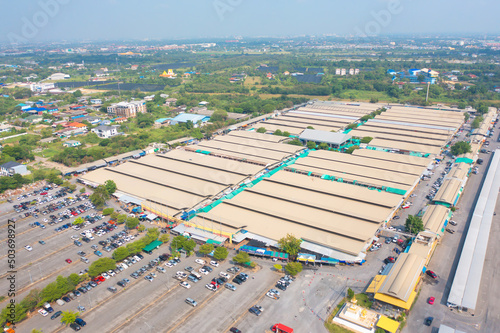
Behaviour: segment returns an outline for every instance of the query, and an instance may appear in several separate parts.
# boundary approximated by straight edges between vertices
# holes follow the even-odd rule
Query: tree
[[[479,116],[476,116],[472,123],[471,122],[471,127],[472,129],[476,129],[480,127],[482,120],[483,122],[483,117]]]
[[[75,90],[77,91],[73,92],[73,96],[77,98],[79,98],[83,96],[82,92],[80,91],[82,90]]]
[[[239,252],[234,258],[233,256],[233,261],[240,264],[246,264],[252,261],[248,253],[244,252]]]
[[[34,329],[32,329],[31,333],[43,333],[42,330]]]
[[[348,125],[347,124],[346,129],[353,129],[357,128],[358,123],[357,125],[357,123],[352,123]]]
[[[360,141],[360,143],[362,143],[366,144],[372,141],[373,139],[372,137],[366,136],[368,137],[363,137]]]
[[[227,248],[220,246],[222,247],[217,247],[214,251],[214,258],[217,260],[225,260],[227,257],[229,253],[229,252],[227,249]]]
[[[407,231],[413,234],[417,234],[422,231],[425,230],[422,219],[421,218],[417,216],[409,215],[406,220],[405,226]]]
[[[116,218],[116,222],[117,224],[121,224],[125,223],[125,222],[127,219],[127,215],[125,214],[119,214]]]
[[[70,184],[69,187],[70,191],[75,191],[77,187],[75,184]]]
[[[345,153],[350,154],[351,154],[355,151],[353,150],[359,149],[359,146],[358,145],[354,145],[345,150]]]
[[[111,219],[116,221],[119,215],[119,213],[115,211],[113,211],[110,215],[110,219]],[[126,220],[124,219],[122,223]]]
[[[182,248],[187,239],[185,236],[180,235],[175,237],[174,237],[172,241],[170,247],[171,245],[172,250],[176,251]]]
[[[300,245],[303,241],[299,238],[294,237],[292,234],[286,234],[288,235],[284,237],[279,240],[278,239],[278,244],[279,248],[288,254],[292,257],[294,257],[299,253],[300,249]]]
[[[202,254],[204,256],[206,256],[213,251],[214,251],[214,245],[212,244],[204,244],[200,246],[198,252]]]
[[[138,226],[137,229],[139,232],[142,232],[146,230],[146,227],[145,226],[141,224],[141,225]]]
[[[303,268],[302,264],[298,262],[289,262],[285,267],[285,271],[289,274],[293,276],[294,276],[301,272]]]
[[[190,253],[194,250],[196,246],[196,242],[192,239],[188,239],[190,240],[186,240],[183,245],[183,249],[187,252]]]
[[[470,114],[467,112],[465,112],[464,115],[465,122],[468,122],[470,118]]]
[[[257,129],[257,132],[260,133],[266,133],[267,130],[263,127],[261,127]]]
[[[106,202],[109,198],[109,194],[107,191],[106,187],[102,185],[99,185],[89,197],[92,203],[98,208],[102,208]]]
[[[330,148],[328,144],[324,142],[322,142],[318,147],[319,149],[324,150],[329,150],[329,148]]]
[[[349,299],[350,301],[355,295],[354,291],[350,288],[349,287],[347,291],[347,295]]]
[[[296,139],[291,140],[287,142],[288,144],[292,145],[301,146],[303,145],[301,141],[300,140],[296,138]]]
[[[103,215],[108,216],[106,215],[110,215],[114,212],[114,208],[105,208],[103,211]]]
[[[70,274],[67,279],[69,280],[68,281],[73,287],[78,285],[82,279],[78,274],[74,273]]]
[[[169,235],[167,234],[161,234],[158,239],[160,241],[163,243],[168,243],[169,239]]]
[[[314,130],[314,127],[312,126],[307,126],[307,130],[308,129]]]
[[[462,110],[466,108],[466,106],[467,106],[465,102],[459,102],[458,105],[458,109],[462,109]]]
[[[316,147],[316,143],[312,141],[308,141],[306,145],[308,149],[315,149]]]
[[[460,141],[456,143],[451,147],[451,153],[456,156],[458,155],[465,154],[471,152],[471,147],[470,143],[464,141]]]
[[[274,270],[281,271],[282,271],[283,268],[281,264],[275,264],[273,267],[276,269]]]
[[[80,191],[80,193],[84,193],[85,192],[85,188],[81,188]]]
[[[110,258],[99,258],[99,259],[95,261],[91,264],[89,268],[88,273],[91,277],[94,277],[104,272],[107,272],[108,270],[112,270],[116,269],[116,261]]]
[[[84,223],[86,221],[81,217],[77,217],[79,218],[76,218],[72,224],[75,225],[80,225]]]
[[[122,246],[120,247],[119,247],[113,251],[112,258],[117,261],[120,261],[128,257],[130,254],[127,248]]]
[[[284,131],[282,134],[282,136],[286,137],[290,137],[291,134],[287,131]]]
[[[127,217],[126,220],[125,224],[128,230],[129,229],[134,229],[138,226],[140,222],[138,218],[134,217]]]
[[[66,326],[71,324],[75,322],[79,314],[78,312],[70,311],[63,311],[61,315],[61,323],[65,324]]]
[[[115,182],[112,180],[107,180],[104,184],[105,187],[109,195],[113,194],[116,191],[117,187]]]
[[[282,136],[283,134],[283,132],[279,129],[277,129],[273,134],[278,136]]]

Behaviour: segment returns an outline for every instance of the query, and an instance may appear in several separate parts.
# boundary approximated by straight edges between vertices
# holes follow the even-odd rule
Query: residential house
[[[153,101],[153,100],[155,97],[154,93],[153,95],[148,96],[144,97],[144,100],[147,101]]]
[[[55,141],[56,140],[58,139],[55,137],[49,137],[47,138],[41,139],[37,142],[42,143],[51,143]]]
[[[90,102],[91,104],[95,104],[99,105],[102,104],[102,100],[100,99],[91,99]]]
[[[43,120],[43,116],[39,115],[31,115],[29,116],[23,119],[25,119],[25,120],[30,122],[34,124],[35,123],[41,122]]]
[[[113,123],[120,124],[127,121],[127,118],[125,117],[121,117],[120,118],[116,118],[112,121],[115,122]]]
[[[26,165],[21,164],[17,162],[11,161],[0,165],[0,174],[4,176],[10,176],[16,174],[25,175],[30,173],[27,169]]]
[[[175,98],[167,98],[165,102],[165,105],[168,106],[173,106],[177,103],[177,99]]]
[[[76,128],[80,129],[84,131],[88,131],[88,129],[86,125],[78,122],[69,122],[71,123],[67,123],[65,127],[69,127]]]
[[[162,118],[155,120],[154,125],[155,128],[157,128],[170,125],[171,119],[173,118]]]
[[[146,105],[145,101],[133,101],[131,102],[122,102],[111,105],[107,109],[108,114],[113,116],[124,117],[135,117],[139,113],[146,113],[147,111]]]
[[[63,146],[68,147],[74,147],[81,146],[81,142],[79,141],[73,140],[69,140],[65,142],[64,141]]]
[[[96,125],[100,123],[101,119],[99,117],[89,116],[85,116],[80,120],[82,121],[84,120],[88,122],[92,125]]]
[[[70,75],[62,73],[55,73],[51,75],[47,78],[49,80],[56,81],[68,79],[70,78]]]
[[[0,125],[0,133],[5,132],[11,131],[13,127],[12,125],[7,124],[4,124]]]
[[[109,126],[101,125],[91,130],[94,134],[95,132],[97,136],[101,138],[109,138],[118,135],[117,127],[115,126]]]

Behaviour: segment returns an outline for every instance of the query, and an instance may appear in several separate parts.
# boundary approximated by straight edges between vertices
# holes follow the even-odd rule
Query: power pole
[[[430,82],[428,82],[428,84],[426,96],[426,102],[427,104],[429,94]]]

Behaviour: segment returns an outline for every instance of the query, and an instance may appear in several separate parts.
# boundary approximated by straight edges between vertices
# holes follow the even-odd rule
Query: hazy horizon
[[[343,36],[428,34],[433,35],[469,35],[500,34],[500,25],[496,23],[500,2],[489,0],[457,4],[457,1],[443,0],[438,3],[428,0],[409,2],[401,0],[361,0],[347,3],[331,0],[209,0],[194,0],[179,2],[168,0],[147,0],[139,3],[132,0],[89,0],[82,2],[71,0],[27,0],[22,2],[10,2],[7,10],[0,12],[0,42],[86,41],[123,40],[162,40],[243,37],[279,37],[309,35],[336,35]]]

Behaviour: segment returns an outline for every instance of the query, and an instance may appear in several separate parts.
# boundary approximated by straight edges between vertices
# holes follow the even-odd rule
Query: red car
[[[430,270],[426,270],[426,274],[432,278],[435,279],[437,279],[437,274],[434,274],[436,273]]]
[[[44,192],[40,193],[40,195],[46,195],[49,193],[47,192]]]
[[[73,262],[71,261],[73,260],[69,259],[64,260],[69,264]]]
[[[435,298],[436,297],[430,297],[428,301],[429,304],[432,305],[434,304]]]
[[[102,276],[97,276],[97,278],[100,282],[104,282],[106,279]]]
[[[74,216],[75,216],[79,215],[75,212],[72,212],[70,213]]]

